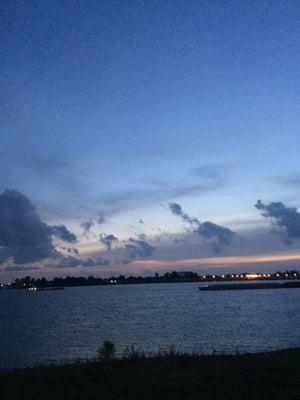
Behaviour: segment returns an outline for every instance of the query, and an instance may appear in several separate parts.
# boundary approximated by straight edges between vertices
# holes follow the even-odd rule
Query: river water
[[[176,284],[155,284],[67,288],[63,291],[44,291],[32,293],[21,290],[0,290],[0,368],[31,366],[36,364],[88,358],[95,356],[97,347],[105,340],[115,341],[119,354],[127,347],[134,344],[137,349],[151,352],[172,345],[183,351],[206,353],[229,353],[266,351],[300,346],[300,289],[281,289],[234,291],[200,292],[197,283],[180,283]]]

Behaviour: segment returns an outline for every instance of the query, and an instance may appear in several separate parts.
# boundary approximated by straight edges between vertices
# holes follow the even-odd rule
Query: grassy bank
[[[275,400],[300,400],[300,348],[288,350],[262,354],[254,354],[227,356],[220,355],[210,356],[201,356],[172,354],[149,357],[143,357],[139,356],[100,362],[95,361],[83,363],[31,368],[0,372],[0,400],[20,400],[24,399],[37,400],[58,400],[62,399],[83,400],[91,399],[136,400],[150,399],[157,400],[195,399],[212,400],[224,399],[233,400]]]

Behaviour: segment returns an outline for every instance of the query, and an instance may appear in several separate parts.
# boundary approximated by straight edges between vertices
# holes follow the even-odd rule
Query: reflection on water
[[[213,352],[260,351],[300,346],[300,289],[284,289],[245,291],[199,292],[197,283],[178,283],[180,284],[135,285],[68,288],[64,291],[40,292],[32,293],[19,290],[0,290],[0,367],[24,366],[45,362],[59,361],[69,359],[93,357],[102,341],[108,339],[115,341],[120,352],[131,343],[142,350],[151,351],[173,344],[180,349],[205,353]]]

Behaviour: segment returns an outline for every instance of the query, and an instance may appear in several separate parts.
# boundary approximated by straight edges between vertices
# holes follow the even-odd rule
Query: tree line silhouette
[[[230,281],[235,281],[250,280],[247,277],[247,273],[219,275],[208,274],[206,275],[200,275],[195,272],[187,271],[181,272],[174,271],[170,272],[167,272],[161,275],[157,273],[153,276],[143,277],[145,276],[130,276],[126,277],[122,275],[105,278],[91,276],[85,277],[80,277],[68,276],[64,278],[62,277],[56,277],[48,281],[45,277],[39,278],[35,278],[28,276],[21,278],[17,278],[9,285],[6,287],[13,288],[23,288],[36,287],[40,288],[86,286],[109,285],[161,283],[195,282]],[[256,280],[275,280],[300,279],[300,271],[292,270],[283,272],[279,271],[271,274],[259,273],[257,275]]]

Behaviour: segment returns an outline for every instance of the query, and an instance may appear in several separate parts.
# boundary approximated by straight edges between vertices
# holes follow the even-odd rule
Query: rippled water
[[[103,340],[109,339],[115,342],[120,353],[128,345],[135,344],[137,348],[149,351],[157,350],[173,344],[182,350],[208,353],[213,352],[260,351],[300,346],[300,289],[277,289],[244,291],[199,292],[197,283],[181,283],[177,284],[160,284],[67,288],[63,291],[38,292],[32,293],[19,290],[0,290],[0,368],[32,365],[40,363],[92,357]]]

